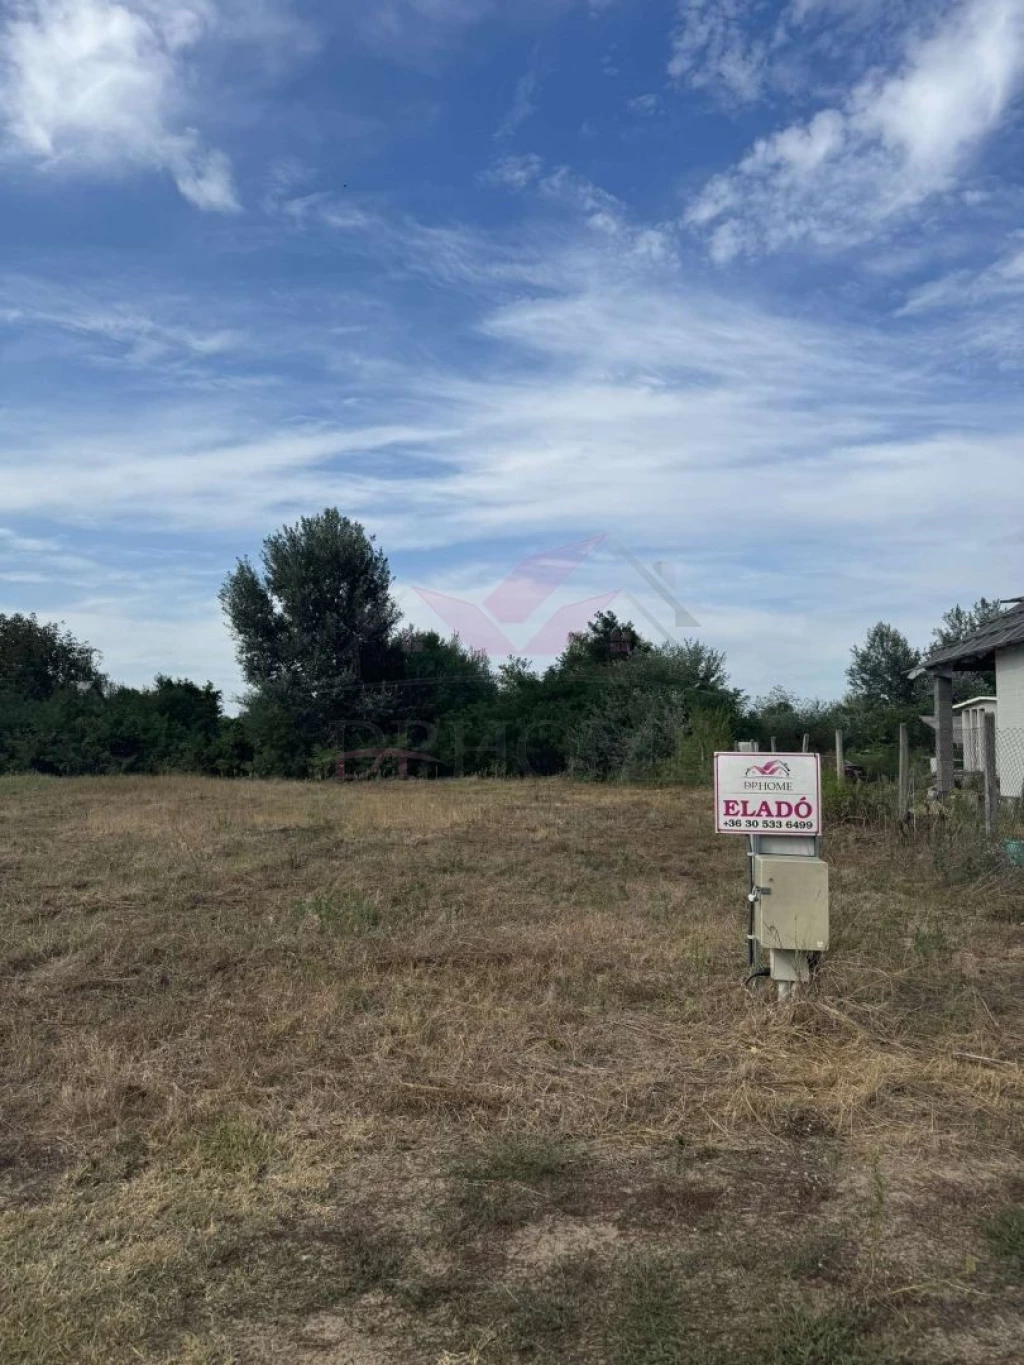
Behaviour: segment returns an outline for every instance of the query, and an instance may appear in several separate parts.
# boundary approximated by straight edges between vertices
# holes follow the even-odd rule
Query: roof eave
[[[929,672],[933,673],[941,670],[950,671],[971,672],[991,669],[995,662],[995,649],[982,653],[965,652],[961,653],[944,652],[935,658],[926,659],[911,676],[918,676],[922,673]]]

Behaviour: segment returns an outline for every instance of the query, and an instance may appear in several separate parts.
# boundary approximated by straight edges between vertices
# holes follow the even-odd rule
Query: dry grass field
[[[181,1362],[193,1365],[510,1365],[755,1365],[994,1365],[1020,1361],[1024,1334],[1024,1140],[1021,1132],[1024,879],[944,843],[842,827],[831,832],[834,949],[803,1000],[783,1010],[744,986],[744,841],[714,837],[709,794],[682,790],[572,786],[563,782],[303,785],[170,779],[0,780],[0,1362]]]

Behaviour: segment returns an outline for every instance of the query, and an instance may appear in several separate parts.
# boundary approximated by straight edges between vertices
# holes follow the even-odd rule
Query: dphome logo
[[[674,643],[679,628],[699,625],[674,594],[672,567],[662,562],[648,565],[613,537],[604,533],[527,556],[476,602],[417,586],[411,589],[466,649],[495,661],[517,656],[553,659],[621,598],[622,625],[605,619],[602,640],[610,655],[627,658],[638,649],[638,625],[665,644]],[[477,673],[469,660],[463,673],[436,672],[431,652],[439,647],[428,631],[410,627],[401,646],[409,656],[423,655],[422,664],[410,657],[408,676],[391,685],[403,699],[401,732],[386,732],[368,716],[348,727],[340,752],[333,756],[331,776],[343,781],[459,775],[465,771],[546,775],[566,769],[565,736],[553,734],[550,715],[495,715],[482,720],[467,703],[497,686],[495,676],[477,660]],[[604,592],[565,602],[562,589],[589,560],[592,580],[600,550],[614,576]]]
[[[464,644],[495,659],[515,655],[550,657],[561,654],[573,636],[583,632],[598,613],[605,611],[621,597],[664,643],[671,643],[679,627],[696,627],[699,623],[674,595],[672,566],[662,562],[647,566],[632,551],[606,532],[584,540],[537,553],[523,560],[487,594],[480,604],[417,586],[412,590]],[[592,596],[552,608],[552,598],[580,567],[602,548],[629,570],[632,590],[618,585]],[[642,582],[663,603],[662,609],[656,613],[636,595]]]
[[[761,764],[756,764],[749,767],[744,775],[749,778],[757,777],[766,778],[789,778],[791,774],[791,769],[783,760],[773,759]]]

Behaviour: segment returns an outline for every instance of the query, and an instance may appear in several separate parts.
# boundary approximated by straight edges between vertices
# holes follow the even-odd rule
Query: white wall
[[[1024,789],[1024,645],[996,653],[997,703],[997,770],[1000,778],[1001,794],[1005,797],[1019,797]]]
[[[997,713],[997,704],[994,700],[981,702],[973,706],[962,704],[954,710],[954,744],[961,744],[963,752],[963,772],[968,773],[982,772],[984,767],[984,747],[985,715]]]

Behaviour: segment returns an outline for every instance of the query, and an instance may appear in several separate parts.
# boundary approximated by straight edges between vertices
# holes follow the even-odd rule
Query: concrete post
[[[934,673],[934,706],[936,741],[936,791],[940,800],[950,795],[954,788],[953,767],[953,722],[952,699],[952,673]]]
[[[845,782],[844,739],[843,732],[840,728],[835,731],[835,748],[836,770],[837,781],[841,783]]]

